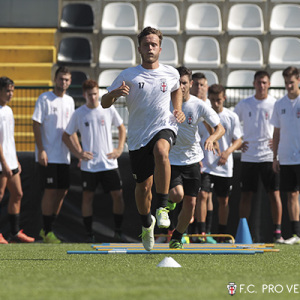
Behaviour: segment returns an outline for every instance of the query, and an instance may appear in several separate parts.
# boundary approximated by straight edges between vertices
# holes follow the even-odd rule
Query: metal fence
[[[9,105],[10,105],[13,111],[15,120],[15,136],[17,151],[34,151],[34,137],[32,127],[32,120],[31,118],[33,113],[36,100],[40,94],[47,91],[51,91],[54,87],[45,86],[41,87],[29,86],[16,86],[14,96]],[[241,100],[254,94],[254,90],[253,87],[226,87],[226,94],[227,98],[225,104],[226,107],[233,109],[236,104]],[[127,129],[128,121],[128,112],[126,107],[125,98],[121,97],[114,105],[124,121],[124,124]],[[71,86],[68,92],[74,99],[76,108],[82,105],[85,101],[83,97],[82,98],[81,86]],[[270,94],[279,99],[285,94],[285,88],[270,88]],[[117,145],[118,137],[118,130],[115,128],[112,133],[115,147]],[[102,95],[103,93],[103,87],[101,87]],[[127,145],[124,150],[127,151]]]

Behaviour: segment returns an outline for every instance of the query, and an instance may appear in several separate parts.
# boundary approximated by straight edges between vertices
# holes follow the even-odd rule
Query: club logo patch
[[[161,82],[160,86],[160,90],[164,93],[168,90],[167,81],[166,79],[161,79],[160,82]]]
[[[191,112],[189,112],[187,118],[187,122],[190,126],[193,122],[193,116]]]
[[[234,283],[229,283],[227,286],[228,291],[229,295],[233,296],[236,292],[237,285]]]

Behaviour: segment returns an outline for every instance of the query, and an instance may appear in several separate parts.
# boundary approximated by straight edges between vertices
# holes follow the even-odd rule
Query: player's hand
[[[39,164],[45,167],[48,165],[48,159],[47,154],[45,150],[42,150],[42,151],[38,153],[38,160]]]
[[[80,154],[80,155],[79,159],[82,160],[87,161],[93,159],[93,153],[91,152],[86,151],[82,151]]]
[[[275,173],[279,173],[280,171],[280,167],[279,162],[276,158],[275,160],[274,158],[272,166],[273,170]]]
[[[213,153],[218,155],[219,157],[221,155],[221,151],[219,146],[219,142],[218,141],[214,141],[213,144]]]
[[[122,153],[122,150],[120,149],[113,149],[113,152],[107,154],[108,159],[116,159],[120,157]]]
[[[248,147],[249,142],[245,141],[244,141],[241,146],[241,151],[244,153],[248,150],[249,146]]]
[[[268,141],[268,145],[273,152],[273,139],[271,139]]]
[[[225,165],[227,161],[229,155],[224,151],[224,153],[223,151],[220,155],[220,158],[218,162],[218,165],[221,166]]]
[[[121,86],[118,88],[110,92],[110,94],[113,98],[117,98],[122,96],[126,96],[129,95],[130,87],[126,85],[125,81],[123,81]]]
[[[173,112],[173,114],[175,117],[177,122],[179,123],[183,123],[185,120],[185,114],[182,112],[184,111],[178,110],[175,109]]]
[[[3,164],[2,162],[2,173],[4,176],[9,178],[13,176],[13,174],[11,170],[5,161]]]

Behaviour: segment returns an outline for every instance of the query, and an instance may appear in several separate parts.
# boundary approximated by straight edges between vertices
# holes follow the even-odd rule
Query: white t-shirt
[[[203,152],[200,145],[200,137],[198,131],[198,124],[204,120],[211,126],[213,127],[217,126],[220,122],[220,120],[216,112],[210,107],[197,97],[191,95],[189,101],[183,102],[182,109],[186,117],[185,121],[179,125],[176,143],[172,148],[169,155],[170,163],[172,165],[188,165],[202,161],[203,156]]]
[[[65,131],[70,135],[78,131],[80,132],[83,151],[88,151],[93,153],[93,159],[86,161],[82,160],[81,165],[81,170],[89,172],[99,172],[118,168],[118,164],[117,159],[108,159],[107,154],[113,152],[112,131],[112,125],[118,127],[124,123],[114,106],[104,110],[100,104],[97,108],[91,109],[84,105],[75,110]]]
[[[62,97],[58,97],[52,92],[46,92],[40,95],[35,105],[35,110],[31,119],[41,124],[41,133],[43,146],[47,154],[49,163],[53,163],[70,164],[70,154],[69,150],[62,140],[62,135],[75,109],[74,101],[73,98],[66,94]],[[36,146],[35,151],[36,161],[38,161],[38,152]]]
[[[243,127],[243,140],[248,142],[248,150],[241,154],[241,161],[246,162],[273,162],[273,152],[269,145],[269,142],[273,137],[274,126],[270,122],[276,100],[273,96],[268,95],[266,99],[262,100],[258,100],[253,96],[252,96],[241,101],[236,105],[234,112],[238,115]]]
[[[171,92],[175,91],[180,87],[179,80],[180,77],[178,72],[175,68],[165,65],[160,64],[158,69],[144,69],[141,65],[123,70],[108,89],[109,92],[121,86],[123,81],[130,87],[129,95],[125,97],[129,113],[128,132],[128,146],[129,150],[136,150],[147,145],[149,141],[153,138],[156,133],[163,129],[170,129],[177,133],[177,123],[175,118],[170,111]]]
[[[200,140],[200,144],[202,148],[202,151],[204,148],[204,144],[206,140],[209,136],[210,135],[207,129],[203,123],[204,122],[200,122],[198,125],[198,131],[201,139]],[[204,103],[210,107],[211,107],[211,103],[209,99],[207,97],[206,101],[200,100]]]
[[[16,156],[16,152],[14,136],[14,119],[12,109],[8,106],[4,105],[6,106],[0,106],[0,143],[3,149],[3,154],[6,162],[10,169],[13,170],[18,168],[18,161]],[[0,171],[2,171],[2,166],[0,162]]]
[[[280,164],[285,165],[291,165],[300,164],[300,95],[295,99],[291,100],[287,95],[282,98],[276,102],[271,120],[272,123],[275,127],[280,129],[280,139],[278,149],[278,155]]]
[[[239,118],[235,113],[224,107],[222,112],[218,114],[220,118],[222,124],[225,129],[225,134],[218,140],[220,149],[221,153],[222,152],[229,148],[232,143],[232,140],[236,140],[242,137],[242,133]],[[213,175],[224,177],[233,177],[233,158],[232,154],[230,154],[225,165],[221,166],[217,166],[220,158],[217,154],[215,154],[211,151],[206,150],[204,153],[204,158],[202,161],[203,166],[202,171]]]

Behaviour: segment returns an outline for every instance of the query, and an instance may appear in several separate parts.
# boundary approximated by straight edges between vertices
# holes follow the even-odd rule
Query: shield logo
[[[160,90],[164,93],[168,90],[167,81],[166,79],[161,79],[161,83]]]
[[[193,121],[193,116],[191,112],[188,113],[187,122],[190,126],[191,125]]]
[[[227,287],[229,295],[233,296],[236,292],[236,287],[238,286],[234,283],[232,282],[228,284]]]

